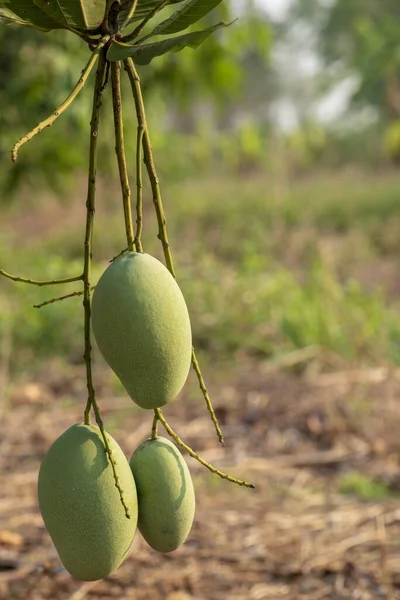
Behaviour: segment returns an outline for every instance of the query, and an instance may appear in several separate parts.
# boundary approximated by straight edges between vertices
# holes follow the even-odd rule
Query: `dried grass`
[[[154,600],[225,600],[304,599],[310,600],[381,599],[393,600],[400,597],[400,507],[395,497],[399,478],[397,460],[400,405],[393,401],[400,389],[397,377],[353,377],[343,373],[298,377],[272,370],[267,374],[264,365],[249,362],[234,381],[227,382],[227,373],[209,383],[215,397],[222,399],[217,411],[224,423],[227,449],[218,447],[202,403],[183,398],[166,409],[171,423],[206,459],[256,483],[255,492],[237,488],[212,476],[192,459],[187,459],[197,488],[197,511],[193,529],[185,546],[168,556],[151,551],[138,533],[128,558],[117,572],[101,582],[77,583],[62,569],[39,514],[36,497],[37,470],[46,448],[61,432],[79,418],[80,410],[66,406],[63,397],[54,398],[46,406],[19,397],[2,415],[0,423],[0,597],[5,600],[81,600],[85,599]],[[130,410],[130,401],[109,395],[101,404],[106,424],[113,416],[116,427],[110,431],[128,454],[149,434],[152,419],[143,411]],[[384,500],[364,502],[338,493],[338,480],[349,468],[386,482],[391,493]],[[59,385],[68,398],[68,379]],[[39,382],[45,393],[52,396],[45,382]],[[77,398],[82,409],[85,397]]]

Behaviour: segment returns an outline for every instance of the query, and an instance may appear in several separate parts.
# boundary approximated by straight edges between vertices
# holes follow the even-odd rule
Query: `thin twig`
[[[144,131],[143,125],[138,125],[137,132],[136,164],[136,184],[137,190],[136,213],[136,231],[135,244],[138,252],[143,252],[143,249],[141,239],[143,227],[143,191],[142,168],[142,147]]]
[[[102,85],[101,91],[104,92],[108,84],[109,80],[110,69],[111,65],[110,61],[107,61],[106,64],[106,69],[105,74],[104,81]]]
[[[129,251],[129,250],[130,249],[126,248],[124,249],[117,255],[113,257],[110,261],[110,263],[114,262],[115,260],[121,256]]]
[[[58,297],[53,298],[36,305],[33,305],[33,307],[39,309],[48,305],[74,297],[78,297],[84,295],[84,291],[82,290],[80,291],[76,291],[72,293],[68,294]],[[93,286],[92,285],[91,290],[92,292],[96,287],[97,286]]]
[[[129,510],[125,501],[116,466],[104,427],[96,400],[92,374],[91,343],[91,287],[90,283],[91,271],[93,224],[95,208],[96,177],[98,149],[98,133],[102,100],[102,87],[104,80],[106,65],[106,56],[104,50],[100,53],[93,98],[93,103],[90,136],[90,145],[88,187],[86,206],[87,211],[84,247],[84,332],[85,348],[84,357],[86,368],[88,398],[84,416],[85,424],[90,424],[90,408],[94,410],[96,422],[100,430],[108,459],[112,468],[115,485],[118,491],[121,503],[124,509],[126,517],[130,518]]]
[[[120,500],[124,510],[126,518],[130,519],[130,512],[125,500],[119,477],[117,471],[116,467],[116,463],[113,457],[112,451],[107,438],[103,422],[101,418],[100,412],[95,398],[93,398],[93,408],[95,415],[96,422],[100,430],[103,440],[105,446],[105,450],[112,468],[115,485],[119,494]]]
[[[122,38],[122,41],[125,43],[132,41],[138,37],[144,28],[151,19],[161,10],[168,4],[169,0],[162,0],[143,20],[130,34]]]
[[[125,151],[125,147],[123,125],[122,100],[121,95],[120,72],[120,62],[113,62],[111,66],[111,73],[113,100],[114,126],[115,134],[115,150],[117,157],[123,201],[123,205],[125,222],[125,227],[128,250],[131,251],[135,250],[131,203],[131,191],[129,181]]]
[[[200,368],[198,360],[196,356],[194,348],[192,348],[192,365],[197,377],[199,384],[201,390],[206,403],[207,409],[210,415],[210,417],[214,425],[219,441],[222,445],[225,445],[224,437],[222,432],[209,395]]]
[[[91,274],[93,224],[95,209],[96,179],[97,169],[98,143],[98,131],[100,119],[100,111],[102,103],[102,88],[106,65],[106,58],[103,51],[100,56],[96,74],[90,130],[89,168],[88,177],[88,187],[86,205],[86,221],[84,247],[84,271],[83,275],[84,287],[84,297],[83,301],[84,313],[84,358],[85,362],[88,394],[88,398],[84,416],[84,420],[86,424],[90,424],[90,411],[95,399],[95,393],[92,376],[91,355],[92,348],[91,343],[91,284],[90,282]]]
[[[159,230],[158,237],[162,244],[167,268],[176,279],[172,256],[169,245],[168,236],[159,180],[155,167],[147,124],[143,99],[141,89],[139,76],[136,70],[132,59],[129,58],[124,61],[124,65],[128,74],[130,80],[134,98],[137,117],[138,125],[143,128],[143,142],[144,160],[148,173],[151,185],[153,197],[153,202],[156,212]]]
[[[88,43],[89,47],[96,47],[96,43],[98,43],[98,38],[94,37],[89,36],[91,35],[86,34],[83,32],[75,29],[71,27],[69,30],[77,35],[83,40]]]
[[[129,58],[124,61],[124,65],[129,77],[134,98],[137,117],[138,125],[143,131],[142,141],[143,141],[144,160],[152,188],[153,200],[159,228],[158,237],[162,244],[166,266],[174,278],[176,278],[172,255],[169,244],[166,220],[163,205],[159,180],[155,167],[150,138],[147,126],[145,111],[139,76],[136,70],[132,59]],[[193,348],[192,353],[192,364],[198,379],[199,385],[202,392],[219,440],[223,444],[224,442],[222,432],[220,427],[203,379],[199,363]]]
[[[170,426],[166,420],[160,408],[154,410],[157,415],[159,420],[162,424],[166,430],[169,435],[173,438],[175,442],[185,450],[189,455],[212,472],[220,477],[238,485],[254,489],[255,487],[254,485],[248,482],[238,479],[227,474],[219,470],[215,467],[203,459],[186,444],[180,438]]]
[[[83,280],[83,275],[76,276],[74,277],[57,280],[35,280],[18,276],[12,275],[8,273],[1,269],[0,270],[0,275],[5,277],[16,282],[19,282],[33,285],[41,287],[44,286],[53,285],[66,284]]]
[[[70,106],[84,86],[97,60],[99,54],[109,39],[108,35],[101,40],[93,51],[90,59],[83,70],[79,79],[76,85],[65,101],[47,118],[41,122],[33,129],[19,140],[14,146],[11,153],[12,161],[16,164],[18,157],[18,153],[20,148],[47,127],[50,127],[59,116]]]
[[[33,305],[33,307],[39,309],[48,305],[70,298],[84,295],[84,291],[82,290],[80,291],[76,291],[72,293],[50,299],[36,305]]]

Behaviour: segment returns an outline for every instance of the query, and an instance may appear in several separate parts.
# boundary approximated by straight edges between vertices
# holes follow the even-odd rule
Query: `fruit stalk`
[[[155,167],[152,151],[151,143],[147,126],[144,104],[140,83],[140,79],[135,67],[132,58],[124,59],[124,65],[129,77],[132,89],[135,105],[138,124],[143,130],[143,141],[144,161],[148,174],[152,190],[153,198],[159,229],[158,237],[162,244],[163,248],[166,266],[176,280],[176,276],[168,239],[168,235],[165,216],[163,206],[159,179]]]
[[[122,104],[120,76],[120,62],[111,63],[111,77],[112,85],[113,105],[115,140],[115,150],[117,158],[122,193],[126,235],[128,250],[135,251],[134,235],[132,218],[131,199],[131,190],[129,180],[125,151]]]
[[[170,426],[166,420],[160,408],[155,410],[159,420],[167,432],[174,440],[177,444],[181,447],[193,458],[212,472],[222,478],[238,485],[254,489],[256,487],[250,483],[231,476],[219,470],[215,467],[206,461],[202,458],[196,453],[186,444],[182,440]]]
[[[219,440],[222,445],[225,445],[225,443],[221,429],[216,415],[212,405],[211,399],[208,393],[200,367],[195,351],[193,346],[192,351],[192,356],[191,358],[192,366],[197,376],[199,386],[205,399],[208,410]]]
[[[83,279],[83,275],[76,276],[74,277],[57,280],[35,280],[18,276],[12,275],[1,269],[0,270],[0,275],[13,281],[18,282],[29,284],[41,287],[45,286],[54,285],[65,284],[84,280]]]
[[[48,305],[74,297],[76,297],[84,295],[84,291],[80,290],[81,291],[76,291],[65,295],[49,299],[39,304],[34,305],[33,307],[39,309]]]
[[[138,125],[137,132],[136,162],[136,185],[137,189],[136,212],[136,231],[135,244],[138,252],[143,252],[143,249],[141,239],[143,227],[143,191],[142,168],[142,148],[144,129],[142,125]]]
[[[84,86],[102,50],[108,41],[110,36],[104,36],[93,51],[90,59],[83,70],[77,83],[65,101],[47,118],[41,122],[33,129],[19,140],[14,146],[11,153],[12,160],[15,164],[18,159],[18,153],[20,148],[47,127],[51,126],[57,118],[67,110]]]
[[[129,58],[124,61],[124,66],[130,79],[136,110],[138,125],[143,131],[143,143],[144,159],[152,189],[153,197],[153,202],[156,212],[159,230],[158,237],[162,243],[166,266],[176,280],[176,275],[169,243],[166,221],[163,205],[159,180],[155,167],[151,143],[147,126],[146,117],[143,98],[141,90],[140,79],[135,67],[132,59]],[[199,385],[204,397],[208,411],[215,428],[220,443],[224,445],[224,438],[220,427],[208,393],[204,381],[194,348],[192,350],[192,364],[198,379]]]
[[[159,420],[158,416],[157,411],[154,411],[154,415],[153,422],[152,426],[151,439],[155,440],[158,436],[158,420]]]
[[[86,204],[86,222],[84,248],[84,271],[83,275],[84,287],[84,297],[83,301],[84,313],[84,336],[85,344],[84,359],[85,363],[88,394],[88,398],[84,414],[84,421],[86,425],[90,425],[90,411],[93,406],[96,422],[100,430],[106,453],[112,467],[115,485],[119,493],[121,503],[124,509],[126,518],[130,518],[129,510],[124,497],[112,452],[109,444],[96,400],[92,374],[91,343],[91,271],[92,249],[93,225],[95,210],[96,176],[97,170],[98,142],[98,134],[100,119],[100,111],[102,103],[103,84],[106,68],[106,54],[103,50],[100,54],[96,75],[90,131],[90,143],[87,199]]]
[[[84,319],[84,358],[86,369],[86,374],[88,394],[88,398],[84,416],[84,423],[90,425],[90,410],[95,400],[95,393],[92,375],[91,350],[91,285],[90,281],[91,277],[92,243],[94,214],[95,214],[95,203],[98,146],[98,132],[100,120],[100,110],[102,103],[102,89],[106,65],[106,57],[104,52],[101,52],[99,57],[93,99],[92,115],[90,126],[90,141],[89,158],[88,187],[86,205],[86,221],[84,247],[83,295]]]

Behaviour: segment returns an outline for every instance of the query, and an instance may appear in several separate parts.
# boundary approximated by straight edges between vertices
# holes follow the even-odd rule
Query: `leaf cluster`
[[[227,24],[221,21],[201,30],[184,32],[220,5],[223,0],[49,0],[1,0],[0,5],[0,21],[33,28],[46,32],[57,29],[67,30],[82,38],[93,48],[105,36],[109,38],[108,61],[117,61],[132,57],[137,64],[145,65],[150,63],[154,58],[170,52],[178,52],[187,47],[196,48],[214,32]],[[179,4],[178,8],[155,26],[145,28],[157,14],[175,4]]]

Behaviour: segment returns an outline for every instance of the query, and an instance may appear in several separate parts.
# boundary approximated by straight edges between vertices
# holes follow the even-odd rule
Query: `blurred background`
[[[61,569],[37,509],[36,485],[38,465],[50,443],[70,425],[81,420],[86,399],[83,360],[82,306],[78,297],[37,309],[32,306],[58,295],[56,288],[38,288],[0,279],[0,598],[35,599],[130,598],[140,600],[260,600],[267,598],[348,599],[400,598],[399,489],[400,293],[400,4],[393,0],[227,0],[203,21],[238,20],[212,37],[196,51],[188,50],[164,57],[140,69],[155,159],[160,178],[178,279],[190,309],[194,337],[209,390],[225,433],[226,449],[218,446],[196,381],[192,374],[182,394],[165,411],[172,425],[189,444],[216,466],[254,482],[254,493],[221,481],[188,457],[197,490],[198,514],[187,544],[171,555],[157,555],[137,534],[131,556],[116,573],[100,583],[78,584]],[[89,126],[93,77],[67,113],[21,150],[18,165],[12,165],[9,152],[15,141],[54,110],[74,86],[89,55],[84,43],[63,32],[46,33],[0,25],[0,77],[0,269],[37,280],[73,276],[82,270]],[[110,97],[104,101],[94,246],[94,282],[125,245],[121,199],[115,159]],[[96,387],[106,427],[128,454],[150,433],[151,416],[135,407],[94,348]],[[144,250],[162,258],[149,186],[145,183]],[[129,85],[123,88],[125,132],[133,188],[136,125]],[[59,290],[62,295],[78,288],[72,284]]]

